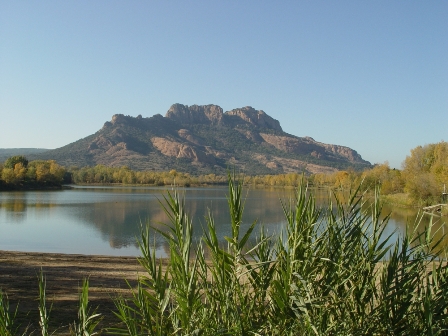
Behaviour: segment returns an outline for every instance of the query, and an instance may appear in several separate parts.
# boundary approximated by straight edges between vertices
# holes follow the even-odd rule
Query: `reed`
[[[448,270],[446,253],[432,223],[421,232],[411,228],[394,243],[391,239],[393,233],[388,230],[389,216],[381,217],[381,206],[378,189],[372,202],[368,204],[362,196],[362,185],[352,191],[346,200],[330,194],[327,207],[317,208],[314,197],[303,182],[298,189],[294,198],[282,203],[286,224],[285,230],[278,236],[271,236],[254,220],[246,231],[242,230],[244,206],[243,183],[230,173],[227,197],[230,217],[231,236],[225,238],[224,244],[219,240],[213,215],[207,213],[202,240],[193,242],[193,220],[187,214],[183,197],[176,191],[168,192],[161,203],[170,221],[166,229],[157,232],[166,240],[170,251],[168,264],[156,258],[155,239],[150,225],[142,226],[139,242],[141,255],[138,259],[145,270],[130,298],[115,297],[117,324],[104,332],[115,335],[442,335],[448,334]],[[95,335],[101,316],[88,308],[88,281],[84,281],[80,296],[78,319],[71,329],[73,335]],[[14,311],[10,311],[7,295],[0,292],[0,335],[15,335]],[[46,310],[45,279],[42,272],[39,276],[39,305],[41,334],[49,335],[48,322],[51,310]],[[420,227],[418,217],[411,227]]]
[[[51,305],[49,309],[47,309],[46,286],[46,280],[42,270],[41,270],[38,276],[39,296],[38,300],[39,320],[39,324],[41,331],[42,336],[46,336],[50,335],[49,327],[50,315],[52,309]]]
[[[92,312],[89,306],[88,294],[89,288],[89,280],[84,278],[82,287],[79,295],[79,299],[78,320],[73,323],[70,327],[70,334],[73,336],[93,336],[98,334],[96,330],[97,326],[102,319],[101,314],[97,313],[95,308]]]
[[[16,310],[11,311],[9,301],[7,294],[0,290],[0,336],[9,336],[18,335],[18,331],[19,325],[17,325],[15,318],[16,318],[18,307],[17,305]]]
[[[185,212],[183,200],[177,192],[167,194],[164,205],[171,222],[167,233],[160,232],[170,245],[170,266],[163,269],[155,258],[155,249],[149,246],[149,229],[143,230],[140,245],[142,252],[141,262],[149,272],[141,281],[131,303],[121,298],[117,300],[118,316],[127,325],[132,324],[132,328],[122,329],[122,334],[181,335],[382,335],[441,335],[447,333],[448,319],[448,294],[446,254],[440,247],[440,240],[435,242],[432,224],[421,233],[414,230],[408,232],[395,243],[390,242],[392,234],[386,234],[389,217],[380,218],[381,208],[378,190],[372,205],[365,204],[360,187],[352,191],[345,202],[330,194],[328,208],[317,208],[314,198],[303,183],[298,189],[294,200],[282,204],[287,224],[284,232],[277,238],[268,236],[262,226],[254,245],[249,244],[249,238],[256,228],[255,220],[246,232],[241,232],[243,210],[242,183],[229,175],[228,203],[232,236],[226,238],[226,246],[220,245],[213,217],[208,215],[202,241],[196,245],[192,242],[192,221]]]

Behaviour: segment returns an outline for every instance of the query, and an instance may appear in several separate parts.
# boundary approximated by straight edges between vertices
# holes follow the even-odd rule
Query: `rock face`
[[[222,108],[216,105],[205,105],[201,106],[195,105],[190,106],[179,104],[173,104],[164,116],[181,124],[186,124],[188,125],[195,124],[230,126],[247,125],[258,128],[263,129],[263,128],[275,130],[282,132],[282,129],[278,120],[271,117],[261,110],[256,110],[249,106],[233,110],[223,113]]]
[[[178,129],[178,134],[180,137],[193,144],[200,146],[204,145],[204,143],[202,139],[196,136],[186,129],[180,129],[179,131]]]
[[[301,138],[288,136],[282,136],[260,133],[260,135],[265,141],[278,149],[287,153],[298,154],[304,155],[309,154],[314,157],[318,158],[325,157],[333,157],[335,158],[340,157],[344,158],[349,162],[354,163],[363,162],[362,157],[354,150],[344,146],[334,145],[321,143],[316,141],[310,137],[305,137]]]
[[[177,104],[173,104],[167,112],[165,117],[178,122],[181,124],[197,124],[214,125],[218,125],[222,122],[223,112],[222,108],[216,105],[202,105],[204,106],[193,105],[189,107],[187,105]]]
[[[146,119],[140,115],[134,117],[116,114],[96,133],[61,148],[34,155],[29,159],[54,159],[67,166],[81,166],[101,164],[115,166],[125,165],[137,170],[166,170],[173,169],[194,173],[225,173],[229,167],[235,167],[249,174],[268,174],[298,172],[312,173],[331,172],[346,168],[362,169],[371,166],[369,162],[363,160],[357,152],[347,147],[321,143],[310,137],[299,137],[283,132],[279,122],[262,111],[248,106],[225,112],[218,105],[191,105],[173,104],[163,117],[160,113]]]
[[[256,110],[249,106],[237,109],[226,112],[226,115],[231,116],[235,116],[255,127],[259,128],[263,128],[275,130],[282,132],[283,131],[280,125],[279,121],[267,115],[264,111],[260,110]]]
[[[210,164],[215,164],[215,160],[213,156],[208,154],[201,150],[192,146],[174,141],[171,141],[163,138],[155,137],[151,139],[154,146],[164,155],[177,158],[183,158],[188,159],[196,163],[196,162]]]

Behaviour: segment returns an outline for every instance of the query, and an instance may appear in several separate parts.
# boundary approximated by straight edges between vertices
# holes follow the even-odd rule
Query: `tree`
[[[448,143],[443,141],[436,144],[430,144],[423,146],[419,146],[411,150],[411,155],[407,156],[403,164],[403,175],[405,179],[405,191],[409,193],[411,197],[417,200],[427,200],[430,198],[435,198],[440,197],[444,184],[448,184]]]
[[[36,178],[37,182],[41,183],[45,183],[50,180],[50,174],[49,167],[44,163],[40,163],[36,165]]]
[[[27,170],[23,165],[22,163],[16,163],[14,169],[14,174],[17,181],[17,182],[22,181],[25,179],[26,174]]]
[[[14,173],[14,169],[10,168],[4,168],[2,172],[1,178],[5,183],[10,184],[14,184],[18,181],[16,181],[16,177]]]
[[[381,194],[388,194],[399,193],[403,192],[404,182],[400,171],[395,169],[391,169],[387,161],[382,164],[376,164],[372,169],[364,171],[361,177],[365,186],[372,189],[376,187],[374,186],[381,185]]]
[[[57,183],[57,184],[62,183],[64,176],[64,175],[66,171],[63,167],[56,163],[56,161],[52,160],[50,160],[49,163],[49,169],[51,177],[52,182]]]
[[[4,168],[9,168],[14,169],[16,164],[21,163],[24,168],[26,168],[28,165],[28,161],[25,156],[18,155],[20,156],[13,156],[7,159],[4,164]]]
[[[349,189],[351,185],[351,180],[349,172],[345,171],[339,171],[335,173],[334,174],[334,180],[335,178],[334,187],[336,188]]]

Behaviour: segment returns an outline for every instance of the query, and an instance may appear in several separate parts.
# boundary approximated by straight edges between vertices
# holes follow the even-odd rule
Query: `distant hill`
[[[0,162],[3,162],[11,156],[22,155],[27,157],[31,155],[45,152],[49,150],[50,149],[34,148],[0,148]]]
[[[310,137],[299,137],[283,132],[279,122],[262,111],[249,107],[245,107],[225,112],[217,105],[189,106],[174,103],[164,117],[159,114],[144,119],[141,115],[134,117],[117,114],[96,133],[60,148],[30,155],[28,159],[53,159],[66,166],[90,166],[100,164],[111,166],[126,166],[135,170],[163,170],[174,169],[195,174],[214,173],[224,173],[228,167],[234,167],[248,174],[272,174],[303,171],[307,173],[330,172],[351,167],[357,170],[372,166],[369,162],[364,160],[355,150],[343,146],[321,143]]]

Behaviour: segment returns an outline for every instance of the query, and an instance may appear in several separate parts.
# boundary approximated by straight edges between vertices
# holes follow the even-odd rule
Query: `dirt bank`
[[[102,324],[109,326],[117,321],[113,314],[114,306],[112,298],[118,295],[130,296],[130,291],[125,279],[129,281],[131,286],[135,286],[138,274],[144,273],[144,269],[140,265],[135,257],[123,257],[76,255],[0,251],[0,288],[7,293],[12,309],[19,303],[18,319],[23,327],[30,325],[28,331],[35,330],[34,334],[39,334],[38,325],[38,285],[37,276],[42,268],[46,280],[48,307],[53,303],[51,315],[51,330],[57,329],[56,334],[68,334],[69,329],[68,324],[73,322],[77,316],[78,298],[79,289],[84,278],[89,278],[90,286],[89,297],[92,307],[98,307],[98,312],[102,313],[105,318]]]

